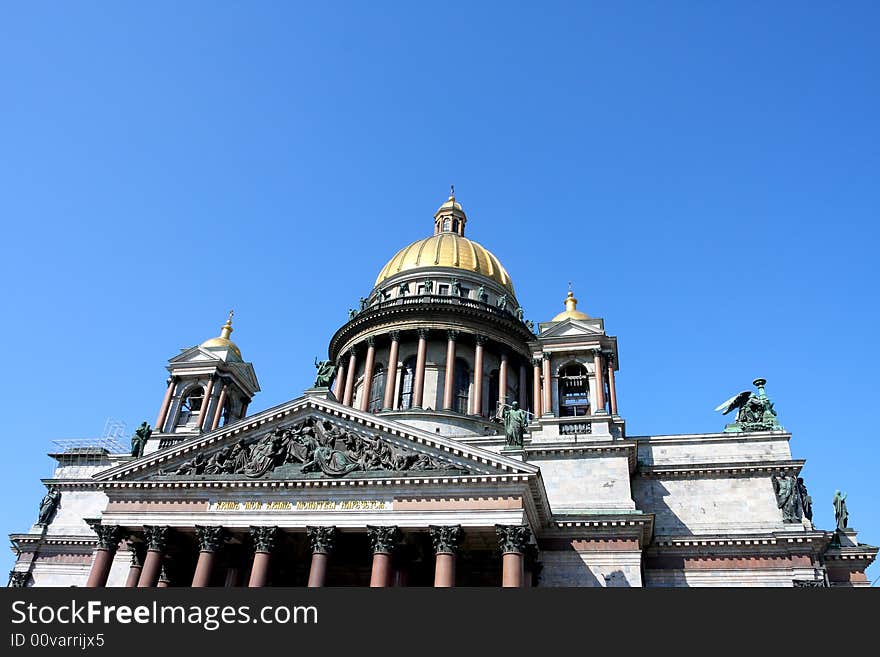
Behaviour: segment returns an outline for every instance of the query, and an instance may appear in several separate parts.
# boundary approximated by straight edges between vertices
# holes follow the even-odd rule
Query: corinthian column
[[[306,528],[311,547],[312,553],[308,582],[308,587],[313,588],[323,587],[325,585],[328,559],[335,546],[336,526],[307,526]]]
[[[383,402],[383,410],[393,410],[394,395],[396,383],[398,363],[400,331],[393,331],[389,334],[391,342]]]
[[[365,366],[362,389],[362,395],[359,410],[367,412],[369,404],[375,358],[375,340],[373,336],[369,336],[366,341],[368,345],[366,355]]]
[[[125,584],[127,588],[137,587],[142,570],[146,554],[146,547],[141,543],[129,542],[129,550],[131,554],[131,561],[128,575]]]
[[[496,525],[496,533],[498,537],[500,549],[502,553],[502,587],[517,588],[522,587],[523,581],[523,557],[531,535],[529,527],[524,525]]]
[[[484,347],[488,339],[485,335],[475,335],[474,378],[474,398],[472,401],[472,410],[474,415],[482,416],[483,382]]]
[[[418,329],[418,342],[416,368],[413,392],[413,407],[418,408],[423,408],[424,382],[425,376],[426,360],[427,338],[429,333],[428,329]]]
[[[543,359],[543,398],[542,411],[544,415],[552,415],[552,396],[551,387],[552,383],[551,370],[551,355],[548,353],[544,353],[542,357]]]
[[[138,583],[138,587],[152,587],[156,586],[160,572],[164,552],[167,546],[170,528],[166,526],[144,526],[144,535],[147,546],[147,553]]]
[[[456,342],[458,335],[458,331],[448,329],[447,334],[448,338],[447,345],[443,402],[443,410],[451,410],[453,406],[454,392],[454,376],[456,352]]]
[[[94,522],[90,525],[97,535],[98,541],[86,587],[93,588],[105,587],[113,559],[116,552],[121,533],[120,528],[114,525],[103,525],[99,522]]]
[[[211,430],[217,429],[222,418],[223,409],[228,395],[228,384],[223,384],[217,405],[213,418],[211,426]]]
[[[250,526],[250,534],[254,544],[254,556],[250,578],[248,586],[252,588],[265,587],[268,581],[271,553],[275,547],[278,531],[278,527],[260,527]]]
[[[175,377],[169,377],[167,381],[167,389],[154,426],[158,433],[164,432],[165,428],[165,423],[167,419],[167,415],[171,400],[175,383]]]
[[[196,525],[195,527],[200,549],[199,555],[192,582],[193,588],[209,587],[216,558],[216,554],[221,548],[225,540],[225,532],[222,526],[202,526]]]
[[[594,367],[595,375],[596,397],[596,405],[597,407],[594,412],[606,413],[605,404],[604,380],[603,373],[601,352],[598,349],[594,351]]]
[[[351,406],[352,404],[353,389],[356,370],[356,363],[357,359],[356,350],[353,346],[349,352],[349,359],[346,376],[346,379],[342,403],[347,406]]]
[[[499,401],[503,404],[507,404],[508,376],[508,355],[506,351],[502,351],[500,356],[499,375]],[[490,413],[493,411],[490,408]]]
[[[614,357],[613,353],[608,353],[606,357],[607,366],[608,384],[610,399],[611,412],[614,416],[618,414],[618,410],[616,394],[616,389],[614,373]]]
[[[341,358],[337,365],[334,383],[333,394],[337,401],[342,402],[343,400],[344,388],[346,377],[346,369],[344,360]]]
[[[381,527],[368,525],[367,530],[371,545],[373,556],[370,587],[386,587],[390,585],[392,569],[391,561],[393,552],[401,537],[400,529],[395,526],[387,526]]]
[[[429,526],[429,532],[433,543],[435,554],[435,574],[434,587],[455,587],[455,577],[456,555],[460,545],[463,533],[460,524],[451,526]]]
[[[538,358],[534,358],[532,362],[533,364],[533,406],[532,411],[535,417],[538,418],[542,415],[542,408],[541,373],[542,359]]]

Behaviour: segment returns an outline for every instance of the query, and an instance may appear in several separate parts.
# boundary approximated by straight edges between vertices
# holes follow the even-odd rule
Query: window
[[[374,413],[382,410],[386,378],[385,370],[381,364],[375,365],[369,394],[368,411]]]
[[[449,293],[449,289],[450,289],[449,285],[440,285],[439,284],[438,289],[440,295],[448,295]]]
[[[443,220],[442,229],[444,231],[450,231],[451,227],[451,221],[448,217]]]
[[[186,393],[181,403],[180,411],[178,417],[177,426],[196,425],[199,418],[204,397],[204,390],[200,387],[195,387]]]
[[[468,395],[469,391],[470,375],[468,363],[463,359],[456,357],[454,367],[454,396],[453,407],[455,411],[464,414],[468,414]]]
[[[560,417],[586,416],[589,412],[589,389],[587,371],[583,365],[572,363],[561,368],[558,380],[559,409]]]
[[[402,410],[411,409],[413,401],[413,386],[414,382],[416,358],[411,356],[403,363],[401,371],[401,387],[398,408]]]
[[[499,392],[499,370],[492,370],[489,375],[488,390],[488,410],[490,414],[490,417],[500,416],[498,412]]]

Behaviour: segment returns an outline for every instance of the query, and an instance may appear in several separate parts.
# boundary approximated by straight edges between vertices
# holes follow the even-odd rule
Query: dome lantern
[[[450,189],[450,194],[446,202],[443,203],[434,215],[435,225],[435,235],[442,233],[455,233],[460,236],[464,236],[464,230],[467,219],[466,215],[461,206],[455,199],[453,184]]]

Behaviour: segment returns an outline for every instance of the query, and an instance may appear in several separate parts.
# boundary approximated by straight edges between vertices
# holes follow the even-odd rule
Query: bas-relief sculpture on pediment
[[[274,429],[252,440],[242,438],[236,443],[211,452],[199,452],[191,459],[160,471],[152,478],[221,479],[269,479],[365,477],[388,473],[419,472],[436,472],[463,474],[468,472],[462,465],[392,443],[378,434],[368,437],[345,429],[319,417],[310,417],[304,420]]]

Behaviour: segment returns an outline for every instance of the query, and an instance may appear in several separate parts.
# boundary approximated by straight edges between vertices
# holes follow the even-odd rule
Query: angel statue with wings
[[[747,391],[741,392],[727,400],[714,409],[725,415],[737,409],[736,422],[726,425],[724,432],[764,431],[783,430],[782,426],[778,423],[777,415],[772,402],[767,396],[764,389],[767,380],[759,378],[752,383],[758,388],[758,393]]]

